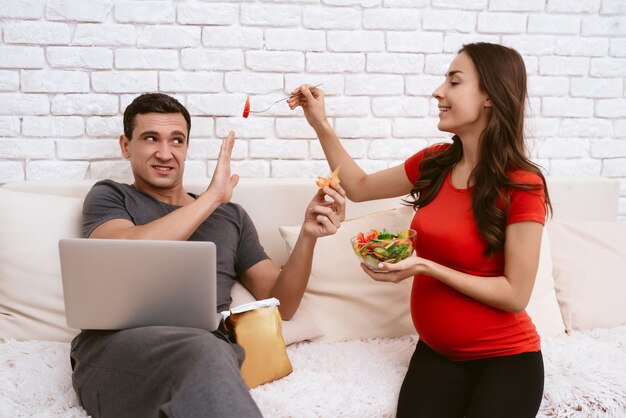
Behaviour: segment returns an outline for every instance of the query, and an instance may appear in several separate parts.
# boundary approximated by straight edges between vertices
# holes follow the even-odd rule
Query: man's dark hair
[[[123,119],[124,135],[130,140],[132,137],[132,133],[135,126],[135,118],[137,114],[156,113],[168,114],[175,113],[181,113],[187,122],[188,138],[190,133],[191,123],[190,115],[186,108],[176,99],[168,95],[161,93],[146,93],[135,98],[132,102],[125,110]]]

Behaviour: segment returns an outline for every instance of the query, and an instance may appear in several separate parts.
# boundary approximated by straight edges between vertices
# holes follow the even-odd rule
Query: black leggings
[[[453,361],[435,352],[420,340],[413,355],[399,395],[397,418],[417,417],[436,418],[528,418],[536,416],[542,399],[544,379],[542,351],[470,361]]]

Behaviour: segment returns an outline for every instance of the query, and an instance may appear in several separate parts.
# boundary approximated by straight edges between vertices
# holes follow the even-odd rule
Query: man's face
[[[148,189],[157,189],[161,190],[182,187],[182,180],[184,169],[184,164],[188,148],[187,124],[182,114],[178,113],[163,114],[159,113],[148,113],[135,116],[135,124],[131,140],[122,135],[120,139],[120,144],[122,151],[130,160],[136,187],[141,190]]]

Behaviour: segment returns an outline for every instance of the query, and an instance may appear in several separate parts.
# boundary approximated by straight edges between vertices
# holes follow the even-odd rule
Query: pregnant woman
[[[488,417],[535,417],[542,399],[544,374],[539,335],[525,309],[531,294],[538,264],[542,232],[550,202],[545,180],[538,166],[530,161],[524,140],[524,111],[527,92],[525,65],[518,51],[500,45],[484,43],[465,44],[450,65],[443,82],[431,95],[438,101],[439,113],[438,129],[452,134],[451,142],[430,146],[409,157],[403,164],[370,174],[365,173],[351,158],[334,132],[326,116],[323,91],[305,85],[298,88],[288,102],[291,108],[302,107],[308,123],[315,129],[331,169],[341,165],[341,183],[351,201],[361,201],[409,195],[416,212],[410,227],[417,231],[416,254],[396,264],[380,263],[376,273],[363,264],[362,269],[375,280],[395,282],[414,277],[411,299],[411,314],[419,339],[400,392],[397,417]]]

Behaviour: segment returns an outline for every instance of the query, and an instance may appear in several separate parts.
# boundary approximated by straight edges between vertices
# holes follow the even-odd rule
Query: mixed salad
[[[356,253],[362,258],[365,263],[374,268],[376,268],[380,262],[395,263],[408,257],[413,251],[412,239],[416,231],[410,230],[401,231],[396,234],[391,233],[385,228],[382,232],[374,229],[365,234],[361,232],[353,239],[353,246]]]

